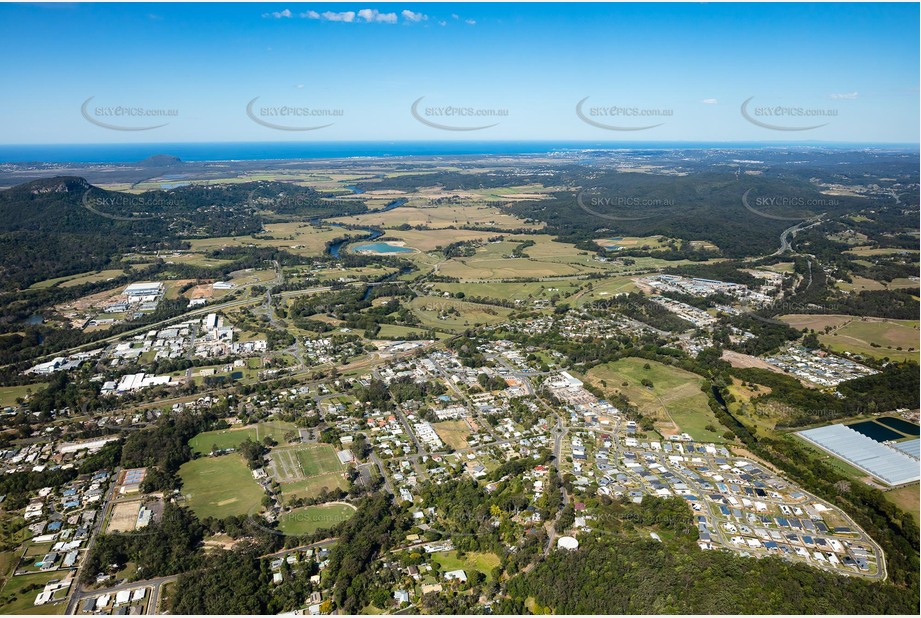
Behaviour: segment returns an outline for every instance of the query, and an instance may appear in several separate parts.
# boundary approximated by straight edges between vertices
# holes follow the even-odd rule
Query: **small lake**
[[[374,243],[367,243],[355,245],[353,250],[356,252],[370,252],[382,254],[410,253],[414,251],[410,248],[390,244],[386,242],[378,242]]]

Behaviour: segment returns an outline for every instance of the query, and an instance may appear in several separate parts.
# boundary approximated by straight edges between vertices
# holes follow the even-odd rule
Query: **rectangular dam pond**
[[[882,417],[877,419],[877,422],[908,436],[919,436],[919,431],[921,428],[917,425],[900,418],[894,417]]]
[[[900,439],[903,435],[873,420],[869,420],[846,426],[851,429],[860,433],[878,442],[882,442]]]

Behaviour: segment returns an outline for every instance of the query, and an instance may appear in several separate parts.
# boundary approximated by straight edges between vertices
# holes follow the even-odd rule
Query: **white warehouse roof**
[[[842,459],[890,485],[899,485],[921,479],[921,468],[918,461],[901,451],[878,442],[846,426],[838,424],[797,432],[800,436],[824,450]]]
[[[142,296],[159,294],[163,286],[162,282],[139,282],[128,285],[123,292],[130,296]]]
[[[912,457],[917,460],[921,459],[921,439],[917,438],[915,439],[896,443],[892,443],[892,447],[911,456]]]

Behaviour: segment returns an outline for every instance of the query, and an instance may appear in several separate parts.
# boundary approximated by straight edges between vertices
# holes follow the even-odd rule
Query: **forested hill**
[[[0,289],[22,289],[40,280],[109,267],[121,252],[177,247],[184,238],[218,237],[251,234],[262,230],[263,224],[258,212],[270,211],[295,217],[325,216],[365,212],[367,207],[361,199],[342,200],[328,194],[321,194],[309,188],[282,182],[257,182],[222,185],[189,185],[166,191],[150,191],[137,194],[109,191],[92,185],[81,177],[64,176],[28,182],[0,192]]]

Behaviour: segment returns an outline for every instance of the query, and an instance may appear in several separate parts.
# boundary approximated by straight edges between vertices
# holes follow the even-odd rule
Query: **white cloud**
[[[714,98],[706,98],[708,99],[704,99],[700,102],[709,105],[713,105],[718,104],[718,100]]]
[[[850,93],[834,93],[829,96],[833,99],[840,100],[853,100],[858,98],[859,93],[855,91]]]
[[[277,12],[265,13],[261,16],[264,18],[273,18],[278,19],[285,18],[289,18],[293,17],[292,12],[288,9],[284,9],[283,11]]]
[[[440,26],[446,26],[447,21],[439,21],[438,24]]]
[[[428,20],[428,16],[424,14],[420,13],[416,13],[410,10],[404,10],[400,13],[404,19],[411,22],[417,22],[424,21]]]
[[[320,19],[320,14],[315,11],[311,10],[306,12],[299,15],[301,18],[316,19]]]
[[[465,23],[469,25],[475,25],[477,22],[475,20],[471,19],[467,19],[466,18]]]
[[[367,22],[397,23],[397,17],[396,13],[381,13],[376,9],[363,9],[358,12],[358,17]]]
[[[459,18],[460,17],[456,14],[453,14],[452,12],[451,16],[454,20],[458,20]]]
[[[337,12],[327,11],[321,14],[322,19],[329,21],[352,23],[355,19],[356,13],[352,11]]]

